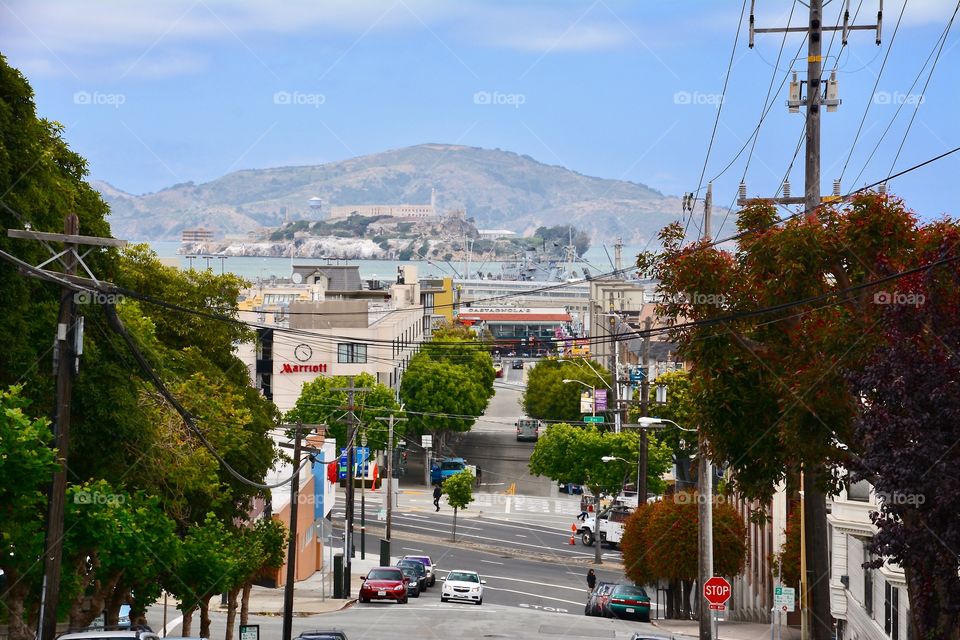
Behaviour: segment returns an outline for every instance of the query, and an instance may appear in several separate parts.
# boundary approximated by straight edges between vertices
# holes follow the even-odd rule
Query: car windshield
[[[418,576],[418,572],[412,567],[405,566],[400,569],[405,576],[416,577]]]
[[[411,560],[404,560],[397,564],[403,568],[408,568],[414,571],[419,572],[425,572],[425,567],[422,562]]]
[[[426,557],[416,557],[410,556],[412,557],[405,558],[405,560],[414,560],[423,563],[425,567],[431,566],[430,558]]]
[[[643,587],[631,585],[618,585],[615,590],[615,594],[618,596],[627,597],[637,597],[646,598],[647,595]]]
[[[443,462],[441,466],[441,470],[459,470],[464,468],[464,464],[459,462]]]
[[[480,582],[479,576],[475,573],[463,572],[451,572],[448,577],[448,581],[471,582],[476,583]]]
[[[367,576],[367,580],[402,580],[402,572],[398,569],[393,570],[389,569],[374,569],[369,572]]]

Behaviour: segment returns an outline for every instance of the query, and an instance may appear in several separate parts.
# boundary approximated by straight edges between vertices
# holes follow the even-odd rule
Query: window
[[[363,364],[367,362],[367,345],[363,344],[347,343],[338,343],[338,363],[354,363]]]
[[[895,640],[899,640],[899,589],[893,586],[889,583],[885,581],[884,616],[884,627],[886,635]]]
[[[863,502],[868,502],[870,493],[871,486],[869,482],[865,480],[863,480],[854,483],[848,482],[847,489],[847,494],[848,500]]]

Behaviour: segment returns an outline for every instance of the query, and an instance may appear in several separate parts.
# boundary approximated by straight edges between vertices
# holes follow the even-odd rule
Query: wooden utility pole
[[[829,111],[834,111],[840,105],[834,76],[828,80],[826,95],[822,94],[822,71],[823,63],[822,40],[824,32],[842,32],[841,43],[846,46],[849,32],[860,30],[876,31],[876,45],[881,43],[882,11],[882,0],[875,24],[851,25],[849,1],[845,3],[841,26],[823,26],[823,0],[810,0],[808,25],[801,27],[769,28],[759,29],[754,27],[754,12],[751,4],[749,47],[753,47],[755,33],[782,33],[789,32],[806,33],[808,42],[806,98],[801,98],[799,84],[787,101],[791,111],[799,111],[799,106],[805,106],[805,192],[802,198],[785,196],[765,200],[777,204],[802,204],[807,220],[816,220],[818,209],[823,201],[820,191],[821,107],[826,106]],[[829,563],[825,493],[818,487],[823,469],[807,467],[803,476],[802,487],[804,498],[804,541],[802,552],[805,557],[806,569],[801,576],[803,639],[829,640],[832,636],[829,583]],[[746,186],[741,183],[738,206],[747,206],[765,199],[746,198]],[[839,195],[839,183],[835,180],[834,195],[829,200],[836,200]]]
[[[63,285],[55,338],[56,393],[53,431],[58,467],[50,484],[43,562],[44,569],[40,601],[38,640],[53,640],[56,634],[57,614],[60,589],[64,526],[65,495],[67,480],[73,378],[78,369],[80,348],[82,344],[82,318],[78,319],[75,306],[78,301],[92,303],[96,302],[97,292],[78,291],[79,287]],[[9,229],[7,237],[64,244],[64,250],[57,252],[48,246],[54,257],[39,265],[40,269],[57,259],[62,263],[64,279],[69,280],[76,275],[78,264],[95,282],[79,251],[79,246],[123,247],[127,241],[79,235],[79,217],[75,214],[68,214],[64,220],[63,234]]]
[[[293,462],[293,472],[291,476],[290,503],[290,525],[288,537],[287,560],[286,580],[284,592],[284,604],[282,630],[282,640],[291,640],[292,632],[292,618],[294,599],[294,586],[296,571],[298,520],[298,513],[301,447],[303,425],[299,420],[295,426],[295,438]]]
[[[332,390],[339,391],[346,391],[348,395],[348,406],[343,408],[347,413],[347,421],[349,425],[347,443],[347,476],[345,508],[345,553],[343,577],[343,596],[349,599],[350,593],[352,559],[354,552],[353,542],[355,510],[355,442],[359,424],[355,411],[355,392],[372,391],[368,388],[358,388],[354,386],[354,376],[348,376],[348,387]]]
[[[389,561],[392,530],[393,485],[394,430],[395,422],[406,421],[406,417],[396,418],[392,412],[388,418],[387,468],[386,487],[386,510],[385,533],[385,551],[381,552],[382,557],[385,553]],[[385,418],[379,417],[378,419],[382,420]]]
[[[642,345],[642,357],[643,377],[641,378],[640,401],[641,416],[646,417],[649,411],[650,367],[650,333],[652,329],[652,318],[648,317],[644,319],[644,335]],[[648,436],[646,427],[641,427],[638,451],[639,460],[637,478],[637,485],[638,507],[646,503],[648,492],[647,468],[648,464]]]

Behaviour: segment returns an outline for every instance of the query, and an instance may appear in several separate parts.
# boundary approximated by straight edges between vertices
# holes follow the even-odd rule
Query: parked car
[[[595,588],[590,594],[587,601],[584,612],[586,616],[604,616],[607,603],[611,592],[616,583],[600,581],[596,584]]]
[[[338,630],[312,630],[301,633],[295,640],[348,640],[348,639],[344,631]]]
[[[425,565],[421,560],[405,558],[398,561],[396,566],[402,568],[409,568],[414,571],[415,578],[413,579],[417,582],[418,590],[423,591],[428,587],[429,576]]]
[[[70,631],[59,636],[56,640],[160,640],[160,636],[147,625],[128,625],[124,627],[117,625],[109,625],[100,627],[90,628],[78,631]]]
[[[605,609],[605,616],[621,619],[634,619],[644,622],[650,622],[650,599],[643,587],[630,584],[620,584],[614,586]]]
[[[358,596],[359,602],[364,603],[374,600],[392,600],[399,604],[406,604],[408,600],[407,584],[409,581],[398,567],[378,567],[370,570],[366,576],[360,576],[363,581]]]
[[[493,365],[495,373],[495,378],[499,378],[503,377],[503,366],[502,362],[494,362]]]
[[[408,578],[407,589],[409,597],[419,598],[421,592],[424,588],[422,578],[416,569],[412,566],[400,566],[401,571],[406,578]]]
[[[578,494],[582,494],[584,490],[583,486],[578,484],[558,482],[558,490],[563,493],[567,493],[570,495]]]
[[[422,555],[404,555],[402,560],[410,559],[419,561],[423,563],[427,571],[428,577],[428,586],[433,587],[436,582],[436,573],[438,568],[431,560],[430,556]]]
[[[438,463],[431,466],[431,484],[441,484],[450,477],[466,469],[467,465],[466,460],[462,458],[445,458]]]
[[[466,570],[452,570],[443,580],[443,585],[441,593],[441,602],[447,602],[451,600],[458,600],[470,602],[474,602],[478,605],[482,605],[485,582],[477,572]]]
[[[517,359],[513,361],[512,365],[512,369],[521,369],[521,371],[524,367],[524,361],[520,359]]]

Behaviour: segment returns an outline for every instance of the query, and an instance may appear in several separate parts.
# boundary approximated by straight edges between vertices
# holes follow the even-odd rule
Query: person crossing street
[[[442,493],[441,487],[438,485],[434,488],[433,495],[433,503],[436,507],[436,511],[439,512],[440,510],[440,500]]]

